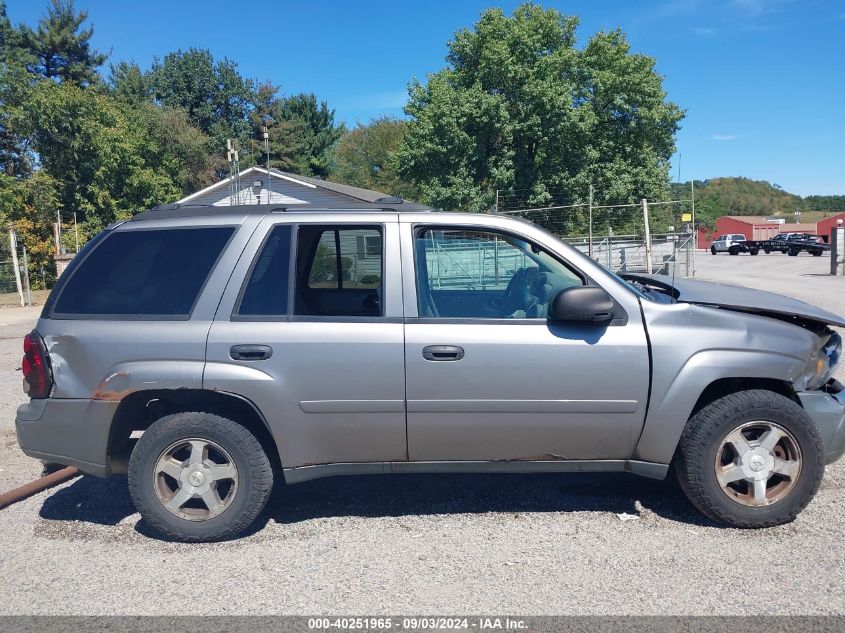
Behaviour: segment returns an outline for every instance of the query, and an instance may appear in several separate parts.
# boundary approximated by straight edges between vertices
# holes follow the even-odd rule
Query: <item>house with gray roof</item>
[[[290,208],[299,205],[316,208],[341,208],[345,205],[357,205],[361,203],[375,203],[391,197],[390,194],[332,182],[316,178],[304,176],[258,166],[254,166],[241,171],[236,178],[231,176],[177,201],[183,203],[223,206],[258,204],[276,204]]]

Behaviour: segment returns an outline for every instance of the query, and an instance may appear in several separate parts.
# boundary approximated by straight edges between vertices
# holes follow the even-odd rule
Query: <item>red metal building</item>
[[[836,215],[820,220],[817,224],[817,234],[822,236],[828,241],[832,230],[832,229],[838,226],[837,221],[841,220],[845,226],[845,211]]]
[[[779,222],[763,216],[722,216],[716,220],[714,229],[710,231],[703,227],[699,227],[697,241],[697,248],[704,249],[709,248],[712,241],[725,234],[742,234],[747,240],[766,240],[771,239],[779,233],[797,232],[829,236],[831,227],[836,225],[836,218],[845,218],[845,213],[818,223],[789,223]],[[830,222],[830,228],[826,228],[821,225],[826,222]]]
[[[780,224],[768,220],[762,216],[722,216],[716,220],[714,230],[708,234],[699,229],[698,248],[708,249],[712,241],[725,234],[743,234],[746,239],[761,240],[770,239],[779,233]]]

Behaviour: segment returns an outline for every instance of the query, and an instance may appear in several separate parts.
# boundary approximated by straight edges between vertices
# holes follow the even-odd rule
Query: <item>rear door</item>
[[[265,415],[278,444],[285,468],[340,462],[402,461],[407,459],[404,402],[404,364],[401,281],[397,218],[393,214],[345,214],[326,216],[279,214],[265,220],[241,258],[224,295],[209,336],[204,388],[235,392],[254,402]]]

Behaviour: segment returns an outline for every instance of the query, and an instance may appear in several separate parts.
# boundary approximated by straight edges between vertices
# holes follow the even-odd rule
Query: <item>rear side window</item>
[[[209,274],[234,231],[234,227],[208,227],[200,228],[118,231],[107,236],[80,265],[66,284],[57,300],[53,315],[127,316],[177,318],[188,317]]]
[[[252,317],[265,316],[274,317],[285,316],[287,312],[289,283],[291,228],[290,225],[281,225],[274,228],[265,242],[258,257],[254,263],[235,315]]]
[[[302,225],[298,228],[294,316],[341,317],[382,317],[383,242],[381,226],[335,226]]]

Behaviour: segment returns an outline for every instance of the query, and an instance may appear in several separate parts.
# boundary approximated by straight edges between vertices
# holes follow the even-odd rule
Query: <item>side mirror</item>
[[[614,319],[614,301],[606,291],[596,286],[575,286],[562,290],[552,300],[549,311],[550,318],[559,321],[569,321],[593,323],[605,323]]]

